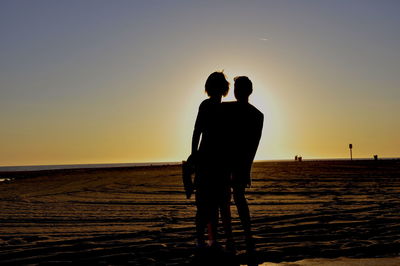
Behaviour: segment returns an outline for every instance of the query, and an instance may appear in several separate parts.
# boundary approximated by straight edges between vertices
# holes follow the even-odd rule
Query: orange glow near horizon
[[[182,86],[177,94],[171,95],[166,91],[174,89],[172,80],[178,80],[179,76],[170,76],[165,82],[171,86],[164,86],[166,94],[152,98],[147,96],[139,100],[134,99],[135,92],[129,83],[118,85],[126,88],[126,97],[120,99],[107,108],[107,98],[92,105],[93,111],[86,109],[90,98],[82,99],[76,110],[61,110],[52,105],[52,111],[38,118],[31,114],[14,113],[14,119],[24,121],[19,132],[3,130],[2,137],[2,153],[0,158],[2,166],[15,165],[77,164],[100,163],[163,162],[181,161],[189,155],[191,136],[199,104],[207,97],[204,91],[204,82],[210,72],[223,68],[204,66],[203,69],[194,69],[186,79],[180,79]],[[276,86],[277,82],[260,72],[253,71],[254,65],[248,69],[227,65],[224,72],[231,83],[231,89],[228,95],[223,101],[233,101],[233,77],[246,74],[253,81],[254,91],[249,101],[265,114],[263,134],[256,160],[280,159],[291,159],[295,154],[308,158],[348,158],[347,143],[354,143],[354,157],[370,157],[374,154],[378,154],[382,157],[396,157],[396,151],[386,143],[382,144],[365,137],[365,132],[372,132],[377,135],[385,133],[389,140],[391,132],[380,132],[368,123],[352,124],[354,118],[344,116],[345,110],[329,110],[329,106],[314,106],[309,102],[301,103],[302,87],[297,87],[299,92],[289,96],[286,91]],[[293,101],[292,96],[300,100],[295,106],[289,106]],[[295,87],[294,83],[282,85]],[[392,133],[392,137],[395,141],[396,136]],[[44,108],[42,105],[33,108]],[[388,123],[382,120],[381,124]]]
[[[207,97],[204,91],[204,81],[210,72],[221,69],[215,66],[211,71],[206,71],[211,67],[205,66],[203,70],[194,71],[187,79],[181,79],[182,87],[176,95],[167,94],[162,97],[142,99],[136,102],[136,106],[129,101],[134,98],[129,98],[134,92],[129,90],[129,84],[119,86],[127,88],[127,97],[116,102],[108,110],[101,113],[101,117],[96,117],[96,110],[102,110],[106,105],[107,99],[99,102],[92,112],[88,112],[85,100],[77,110],[60,110],[56,107],[43,118],[28,116],[20,132],[3,132],[2,150],[7,152],[1,154],[2,166],[18,165],[75,164],[153,162],[162,161],[166,162],[181,161],[189,155],[191,136],[199,104]],[[262,74],[234,66],[226,66],[224,72],[231,83],[231,89],[228,95],[223,101],[233,101],[233,77],[239,75],[248,75],[253,82],[254,90],[249,101],[265,114],[263,134],[256,160],[280,159],[291,159],[295,154],[308,158],[348,158],[348,143],[354,143],[354,157],[370,157],[374,154],[378,154],[382,157],[396,157],[392,146],[382,146],[377,140],[371,143],[369,139],[364,137],[365,132],[383,133],[376,130],[368,123],[352,124],[352,118],[343,116],[344,110],[321,111],[322,106],[314,106],[308,102],[289,107],[291,96]],[[299,93],[293,92],[293,97],[304,97]],[[165,90],[172,90],[174,86],[165,86]],[[179,78],[169,76],[170,81]],[[19,114],[15,113],[13,118],[18,118]],[[171,96],[166,102],[166,95]],[[390,132],[385,133],[390,138]],[[392,138],[396,138],[393,133]]]

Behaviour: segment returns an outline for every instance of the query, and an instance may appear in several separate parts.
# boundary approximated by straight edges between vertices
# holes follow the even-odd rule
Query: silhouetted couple
[[[191,157],[195,159],[196,169],[195,181],[197,210],[196,217],[196,234],[198,247],[207,247],[204,234],[207,227],[208,239],[208,247],[219,247],[217,232],[218,222],[220,213],[226,237],[226,249],[232,251],[236,250],[232,234],[230,206],[232,192],[246,238],[247,251],[252,252],[256,248],[252,236],[249,210],[245,195],[245,188],[250,187],[251,181],[250,173],[252,164],[261,135],[263,123],[263,114],[248,102],[249,97],[252,92],[252,83],[246,76],[235,77],[234,91],[236,102],[221,102],[221,98],[227,95],[229,88],[229,83],[222,72],[214,72],[208,78],[205,84],[205,90],[209,97],[200,104],[192,139],[192,153]]]

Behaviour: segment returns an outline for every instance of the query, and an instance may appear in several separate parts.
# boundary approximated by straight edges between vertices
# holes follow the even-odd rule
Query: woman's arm
[[[196,128],[194,129],[192,138],[191,153],[193,155],[195,155],[198,149],[201,133],[201,132],[198,128],[194,127]]]
[[[201,134],[203,130],[203,126],[204,122],[203,123],[204,118],[202,105],[200,105],[199,110],[197,115],[195,124],[192,138],[191,153],[194,157],[198,150]]]

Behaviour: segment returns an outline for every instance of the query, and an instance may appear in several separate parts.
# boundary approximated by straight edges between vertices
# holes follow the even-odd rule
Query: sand
[[[0,183],[0,264],[57,264],[79,263],[117,265],[193,265],[194,243],[194,218],[195,208],[193,200],[186,200],[182,187],[179,166],[158,166],[127,168],[54,170],[17,173],[0,173],[0,179],[12,179]],[[317,263],[324,265],[396,265],[400,252],[400,161],[338,161],[268,162],[255,164],[253,171],[253,186],[248,193],[258,251],[257,260],[260,264],[264,262],[286,265],[316,265],[316,259],[320,259],[329,264]],[[249,261],[243,252],[244,247],[243,236],[234,206],[232,206],[235,237],[239,252],[235,260],[237,264],[245,264]],[[356,258],[361,264],[344,258]],[[337,263],[343,262],[352,264],[332,264],[332,260]],[[370,258],[385,258],[378,262]],[[363,264],[375,261],[380,264]]]
[[[293,262],[273,263],[264,263],[260,266],[382,266],[380,265],[389,266],[396,266],[400,265],[400,257],[396,258],[381,258],[355,259],[347,258],[325,259],[307,259]]]

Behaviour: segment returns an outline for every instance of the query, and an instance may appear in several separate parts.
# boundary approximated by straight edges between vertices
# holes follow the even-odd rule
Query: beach
[[[82,263],[112,265],[193,265],[194,243],[194,219],[195,211],[194,198],[187,200],[183,190],[180,165],[83,169],[67,169],[15,172],[0,172],[0,213],[0,264],[30,264],[34,265]],[[260,162],[254,164],[252,172],[252,186],[248,191],[247,196],[253,221],[253,227],[257,249],[257,263],[267,265],[343,265],[364,261],[364,265],[400,265],[400,160],[374,160],[342,161]],[[233,226],[238,252],[236,263],[246,265],[248,260],[244,252],[244,238],[234,204],[232,204]],[[323,264],[344,262],[348,264]],[[316,259],[324,261],[313,264]]]

